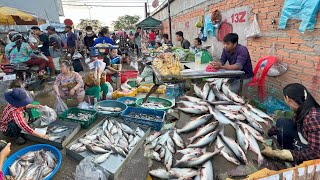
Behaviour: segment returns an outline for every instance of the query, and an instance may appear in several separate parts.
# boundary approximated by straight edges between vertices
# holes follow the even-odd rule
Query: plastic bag
[[[38,43],[37,39],[33,36],[31,32],[30,31],[28,38],[29,43],[34,44]]]
[[[83,57],[80,53],[76,51],[72,57],[72,59],[81,59]]]
[[[184,50],[182,49],[176,49],[174,53],[179,59],[180,61],[184,61],[186,58],[186,54]]]
[[[45,107],[38,109],[38,110],[40,114],[41,126],[46,126],[53,122],[57,119],[57,114],[54,109],[51,108],[47,106],[43,106]]]
[[[107,99],[112,99],[112,94],[114,91],[114,90],[112,86],[109,82],[106,82],[106,83],[108,87]]]
[[[267,75],[272,77],[279,76],[285,73],[288,69],[288,64],[284,62],[280,61],[277,58],[277,60],[271,67],[268,71]],[[269,55],[275,56],[275,46],[274,42],[271,48],[270,47]]]
[[[92,157],[88,156],[79,163],[76,168],[75,180],[108,180],[109,176],[109,173],[105,170],[102,168],[98,166],[94,166],[96,165],[90,160]]]
[[[97,60],[93,62],[94,64],[94,75],[96,79],[98,76],[98,69],[99,71],[99,76],[101,76],[101,75],[104,70],[106,66],[106,63],[102,62],[104,61]]]
[[[246,27],[246,37],[249,38],[254,38],[261,37],[262,35],[261,31],[259,27],[259,25],[257,21],[257,16],[258,15],[254,14],[254,19],[253,21],[247,29]]]
[[[56,97],[55,108],[54,108],[57,114],[58,114],[62,113],[68,109],[67,105],[65,103],[60,97]]]

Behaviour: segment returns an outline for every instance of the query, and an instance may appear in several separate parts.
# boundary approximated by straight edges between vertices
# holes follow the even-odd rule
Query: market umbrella
[[[45,23],[45,20],[42,20],[31,14],[27,13],[24,12],[15,8],[8,7],[4,6],[0,6],[0,25],[37,25]]]

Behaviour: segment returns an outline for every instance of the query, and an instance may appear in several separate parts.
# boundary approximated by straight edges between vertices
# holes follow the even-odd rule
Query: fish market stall
[[[29,126],[32,128],[36,131],[40,133],[45,134],[49,136],[49,139],[43,139],[32,135],[26,132],[22,131],[23,135],[26,139],[28,139],[41,143],[49,144],[58,148],[62,148],[66,146],[71,140],[79,131],[81,129],[80,124],[76,123],[63,121],[61,120],[57,120],[53,122],[46,126],[41,126],[40,121],[40,119],[35,121]]]
[[[66,149],[66,154],[80,161],[86,157],[90,157],[94,163],[103,168],[110,173],[111,179],[117,179],[124,166],[133,156],[142,145],[144,140],[149,133],[150,129],[146,127],[132,123],[129,123],[117,118],[108,118],[104,119],[86,133],[68,145]]]
[[[210,79],[210,82],[206,83],[202,89],[195,85],[194,90],[197,97],[189,96],[182,96],[177,103],[178,109],[181,113],[180,119],[175,124],[175,128],[164,129],[160,132],[156,132],[147,137],[145,147],[145,156],[153,159],[149,174],[154,177],[162,179],[168,179],[181,178],[187,179],[191,178],[208,180],[217,178],[224,179],[229,176],[242,177],[265,167],[270,163],[261,155],[262,143],[267,143],[266,130],[273,122],[273,118],[252,106],[239,96],[231,92],[228,87],[225,80],[221,79]],[[251,171],[244,171],[247,167]],[[194,117],[190,120],[193,115]]]

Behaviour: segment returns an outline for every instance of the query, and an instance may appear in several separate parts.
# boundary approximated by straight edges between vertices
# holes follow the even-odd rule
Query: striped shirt
[[[2,132],[6,132],[7,131],[8,123],[12,121],[18,125],[21,129],[31,134],[33,133],[33,131],[26,122],[24,118],[24,109],[22,108],[18,108],[13,106],[8,103],[7,103],[0,120],[0,129]]]

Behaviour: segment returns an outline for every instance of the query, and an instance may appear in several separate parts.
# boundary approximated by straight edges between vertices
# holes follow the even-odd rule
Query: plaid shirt
[[[3,112],[2,116],[0,120],[0,129],[2,132],[6,132],[7,131],[8,123],[12,121],[13,121],[23,130],[31,134],[33,133],[33,129],[31,129],[24,119],[24,109],[22,108],[18,108],[13,106],[8,103],[7,104]]]
[[[294,160],[298,163],[308,160],[316,159],[320,158],[320,108],[316,109],[317,108],[312,108],[303,121],[302,127],[302,134],[307,141],[308,141],[308,148],[297,151],[290,150],[293,156]]]

